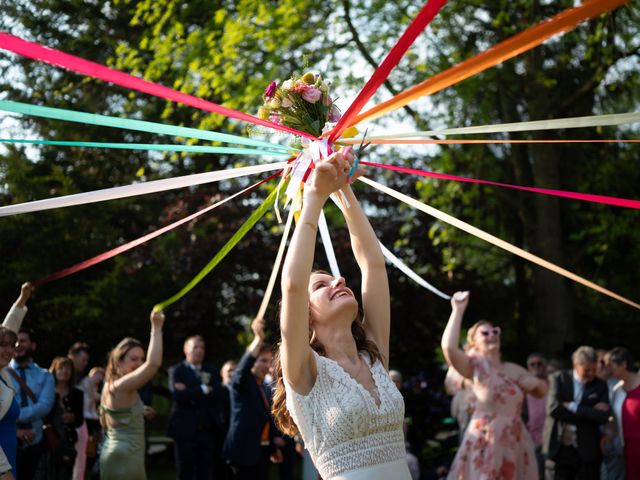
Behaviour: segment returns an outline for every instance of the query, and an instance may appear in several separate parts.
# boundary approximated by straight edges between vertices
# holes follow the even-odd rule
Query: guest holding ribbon
[[[390,298],[384,258],[375,234],[348,183],[364,172],[357,170],[352,178],[348,175],[355,159],[349,147],[318,161],[305,187],[303,205],[284,265],[282,276],[282,303],[280,317],[282,340],[276,362],[276,384],[273,409],[276,422],[281,431],[291,436],[300,433],[322,478],[326,480],[387,479],[410,480],[403,433],[404,401],[388,374],[390,324]],[[364,317],[360,316],[358,300],[341,277],[335,278],[324,272],[312,271],[316,240],[318,220],[322,209],[331,194],[342,190],[345,205],[343,211],[349,231],[354,254],[362,274],[362,292]]]
[[[131,338],[124,338],[110,353],[106,372],[106,376],[101,398],[101,422],[106,432],[106,438],[102,448],[100,459],[101,480],[146,480],[144,461],[145,448],[144,433],[144,406],[138,394],[138,389],[152,379],[161,365],[163,344],[162,337],[162,329],[165,319],[163,311],[153,311],[150,316],[151,332],[146,361],[143,346],[138,340]]]
[[[634,363],[632,355],[627,349],[619,347],[611,350],[605,356],[606,365],[610,368],[612,376],[621,381],[614,386],[611,402],[613,412],[618,425],[618,430],[623,445],[627,479],[640,479],[640,375],[633,370]]]
[[[16,477],[17,435],[17,422],[20,412],[20,407],[7,368],[15,353],[15,346],[17,342],[17,335],[27,310],[26,304],[31,295],[33,288],[31,284],[27,282],[21,286],[20,295],[6,316],[0,329],[0,480],[12,480]]]
[[[521,419],[521,412],[525,392],[542,398],[548,390],[547,383],[533,375],[521,366],[501,360],[500,347],[500,328],[484,320],[476,323],[468,330],[467,343],[471,351],[467,354],[460,346],[460,333],[463,316],[469,301],[469,292],[457,292],[451,299],[452,312],[442,337],[441,346],[447,363],[464,377],[473,381],[471,387],[476,399],[475,407],[463,440],[451,468],[448,478],[454,480],[491,478],[527,480],[538,480],[538,469],[532,440]]]

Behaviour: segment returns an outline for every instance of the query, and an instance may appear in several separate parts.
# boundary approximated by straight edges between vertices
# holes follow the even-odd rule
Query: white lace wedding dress
[[[285,377],[287,407],[298,428],[316,467],[324,480],[412,480],[407,465],[403,430],[404,404],[402,396],[393,383],[383,365],[378,360],[371,366],[368,355],[361,353],[370,369],[379,395],[380,405],[376,404],[371,394],[336,362],[314,352],[318,372],[316,382],[308,395],[301,395],[292,390]]]

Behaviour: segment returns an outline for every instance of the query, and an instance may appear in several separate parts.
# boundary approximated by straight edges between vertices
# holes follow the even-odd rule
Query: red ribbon
[[[447,0],[429,0],[410,24],[383,61],[377,68],[362,90],[337,123],[330,133],[329,144],[333,143],[353,122],[352,120],[356,117],[389,75],[391,71],[400,61],[408,49],[414,42],[418,35],[423,32],[426,27],[437,14],[444,5]]]
[[[217,207],[222,202],[217,203],[205,208],[182,219],[159,229],[137,239],[122,245],[84,261],[44,277],[31,283],[35,286],[39,286],[68,276],[95,265],[159,236]],[[256,188],[260,185],[280,175],[282,171],[273,174],[235,194],[234,196],[244,194]]]
[[[308,138],[315,139],[313,135],[282,125],[267,121],[251,115],[222,106],[199,98],[131,75],[81,58],[67,53],[32,42],[27,41],[8,33],[0,32],[0,48],[7,50],[25,57],[41,61],[101,80],[162,98],[180,103],[204,110],[269,128],[283,131]]]
[[[607,196],[598,195],[551,189],[521,186],[471,178],[439,173],[416,169],[376,163],[372,162],[360,161],[360,164],[370,166],[377,167],[398,172],[432,178],[461,182],[481,184],[496,186],[555,196],[596,203],[605,204],[635,209],[640,209],[640,201]]]

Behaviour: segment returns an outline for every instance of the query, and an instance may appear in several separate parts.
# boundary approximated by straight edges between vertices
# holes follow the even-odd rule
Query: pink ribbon
[[[420,33],[422,33],[427,26],[445,4],[447,0],[428,0],[414,19],[387,55],[383,61],[376,69],[359,94],[329,134],[329,144],[331,144],[353,123],[353,119],[357,116],[368,101],[375,93],[389,75],[391,71],[399,62]]]
[[[567,191],[515,185],[451,175],[410,168],[377,163],[372,162],[360,161],[360,164],[370,166],[377,167],[398,172],[426,177],[470,183],[482,184],[514,189],[555,196],[596,203],[605,204],[635,209],[640,209],[640,201],[600,195],[589,194]]]
[[[0,48],[7,50],[25,57],[41,61],[101,80],[162,98],[180,103],[204,110],[269,128],[285,131],[292,134],[314,139],[313,135],[281,125],[201,99],[196,97],[125,73],[37,43],[27,41],[8,33],[0,32]]]

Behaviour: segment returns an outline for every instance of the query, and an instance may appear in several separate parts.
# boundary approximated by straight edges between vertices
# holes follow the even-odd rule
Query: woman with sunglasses
[[[441,344],[447,363],[464,377],[470,379],[476,399],[475,409],[462,443],[451,468],[449,479],[463,480],[486,478],[499,478],[503,480],[538,480],[538,471],[533,443],[521,419],[521,409],[525,392],[540,398],[546,394],[547,384],[520,366],[509,362],[502,362],[500,352],[500,328],[484,320],[478,322],[469,329],[467,336],[470,353],[461,350],[459,340],[462,320],[469,301],[469,292],[456,292],[451,300],[452,312],[444,332]]]

